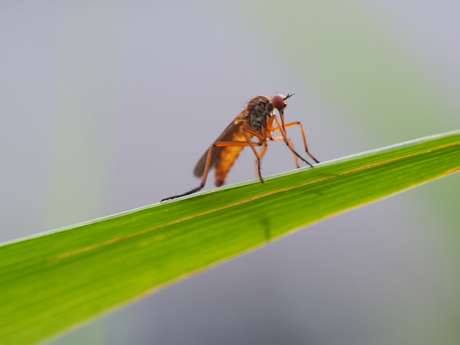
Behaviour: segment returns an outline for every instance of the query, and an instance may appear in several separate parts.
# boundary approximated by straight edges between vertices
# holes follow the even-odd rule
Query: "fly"
[[[262,183],[264,182],[261,173],[261,161],[268,147],[268,141],[284,141],[288,148],[293,154],[297,168],[301,168],[299,159],[312,167],[314,166],[296,152],[291,139],[286,136],[286,129],[295,126],[299,126],[302,135],[304,147],[307,155],[317,163],[320,162],[309,152],[304,127],[300,122],[296,122],[285,124],[284,117],[284,110],[288,104],[287,100],[294,95],[292,94],[285,95],[277,94],[271,99],[265,95],[256,96],[249,101],[244,111],[237,116],[205,153],[198,162],[194,170],[194,175],[202,179],[199,186],[185,193],[169,197],[161,200],[162,201],[173,199],[192,194],[199,191],[204,188],[210,168],[215,168],[215,185],[218,187],[225,183],[228,173],[243,149],[249,146],[253,152],[256,158],[256,174]],[[273,137],[273,132],[279,132],[281,137]],[[279,110],[279,120],[275,113],[275,109]],[[262,146],[261,150],[257,153],[256,146]]]

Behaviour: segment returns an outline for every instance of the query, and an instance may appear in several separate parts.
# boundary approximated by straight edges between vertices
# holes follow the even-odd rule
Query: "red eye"
[[[285,108],[287,104],[286,100],[286,96],[279,94],[277,94],[273,96],[272,100],[273,106],[279,110],[281,109],[281,110]]]

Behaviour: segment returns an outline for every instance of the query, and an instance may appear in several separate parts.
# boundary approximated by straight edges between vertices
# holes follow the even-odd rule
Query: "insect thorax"
[[[257,131],[266,126],[267,120],[270,117],[274,115],[274,107],[270,99],[266,96],[257,96],[249,101],[248,106],[249,113],[247,117],[249,124],[252,129]]]

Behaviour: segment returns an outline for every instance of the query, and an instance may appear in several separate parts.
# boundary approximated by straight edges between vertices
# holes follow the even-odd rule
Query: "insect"
[[[285,129],[296,126],[300,127],[306,153],[317,163],[320,163],[308,150],[307,142],[304,127],[300,122],[296,122],[285,124],[284,117],[284,110],[288,104],[287,100],[294,95],[292,94],[285,95],[277,94],[272,99],[263,95],[256,96],[249,101],[244,111],[237,116],[205,153],[198,162],[194,170],[194,175],[202,178],[201,182],[199,186],[185,193],[169,197],[161,200],[162,201],[168,200],[192,194],[201,190],[205,185],[209,171],[213,166],[215,169],[215,185],[218,187],[224,184],[228,173],[241,152],[244,148],[249,146],[253,152],[256,158],[256,174],[262,183],[264,182],[261,172],[261,161],[268,147],[268,141],[284,141],[288,148],[293,154],[297,168],[300,168],[300,164],[299,159],[312,167],[314,166],[298,154],[295,150],[292,140],[287,137]],[[281,136],[277,137],[273,137],[273,132],[279,132]],[[276,117],[275,108],[279,113],[280,120]],[[258,153],[256,149],[257,146],[263,146]],[[253,137],[256,141],[252,141]]]

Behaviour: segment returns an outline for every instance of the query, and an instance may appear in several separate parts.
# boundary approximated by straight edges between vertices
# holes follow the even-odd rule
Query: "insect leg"
[[[218,142],[212,145],[209,150],[207,156],[205,168],[203,174],[202,180],[199,186],[185,193],[177,195],[162,199],[161,202],[192,194],[199,191],[204,188],[211,165],[212,154],[215,147],[241,146],[250,146],[254,153],[260,162],[260,157],[254,147],[254,146],[258,146],[262,145],[262,142],[256,143],[252,143],[248,135],[243,131],[243,134],[248,141],[228,141]],[[249,130],[252,134],[256,136],[260,139],[262,137],[257,133]],[[262,178],[260,177],[261,182],[264,182]],[[259,164],[259,172],[260,170],[260,163]]]
[[[257,132],[247,128],[241,128],[240,132],[246,141],[225,141],[217,142],[213,145],[218,147],[227,146],[242,146],[246,147],[249,146],[253,152],[256,157],[257,174],[256,174],[262,183],[264,182],[260,172],[261,170],[261,158],[254,146],[259,146],[263,145],[266,146],[266,140],[264,136]],[[254,136],[259,139],[259,142],[252,142],[251,139]]]
[[[286,128],[290,127],[299,126],[300,128],[303,140],[306,153],[317,163],[319,163],[319,162],[309,151],[306,136],[304,128],[301,122],[295,122],[286,125]]]
[[[299,168],[301,167],[299,159],[299,158],[293,151],[293,156],[295,161],[296,167]],[[295,147],[291,139],[290,138],[286,138],[289,142],[290,147],[295,151]],[[273,141],[283,141],[285,140],[281,137],[276,137],[278,138],[272,138]]]
[[[172,199],[192,194],[199,191],[204,188],[207,178],[209,172],[211,159],[212,157],[212,153],[214,149],[215,146],[213,144],[208,151],[205,168],[203,175],[202,180],[199,186],[185,193],[177,195],[162,199],[161,202]]]
[[[256,157],[257,173],[257,175],[262,183],[264,183],[261,172],[261,159],[262,157],[265,153],[267,146],[266,139],[267,138],[257,132],[251,130],[246,128],[242,128],[242,133],[246,139],[253,152]],[[259,139],[259,143],[255,143],[251,142],[248,133],[251,135],[255,136]],[[255,146],[259,146],[261,145],[265,146],[261,149],[262,155],[262,156],[258,154],[258,153],[255,148]]]
[[[259,153],[260,158],[260,161],[263,157],[268,147],[268,144],[265,140],[263,143],[263,146]],[[260,179],[261,179],[260,170],[260,166],[259,161],[257,158],[255,164],[256,172],[256,177]]]
[[[280,124],[279,120],[275,117],[273,117],[274,121],[276,122],[278,127],[276,128],[270,128],[271,131],[280,131],[280,132],[282,136],[282,140],[286,143],[287,147],[291,150],[291,152],[303,161],[312,167],[313,167],[311,163],[310,163],[297,153],[293,147],[291,146],[292,142],[290,139],[288,139],[285,133]],[[315,161],[319,163],[308,151],[308,148],[307,150],[307,154],[312,157]],[[288,127],[292,127],[291,124],[285,126],[286,128]],[[280,140],[277,138],[270,138],[273,140]],[[306,138],[305,140],[305,145],[306,143]]]

